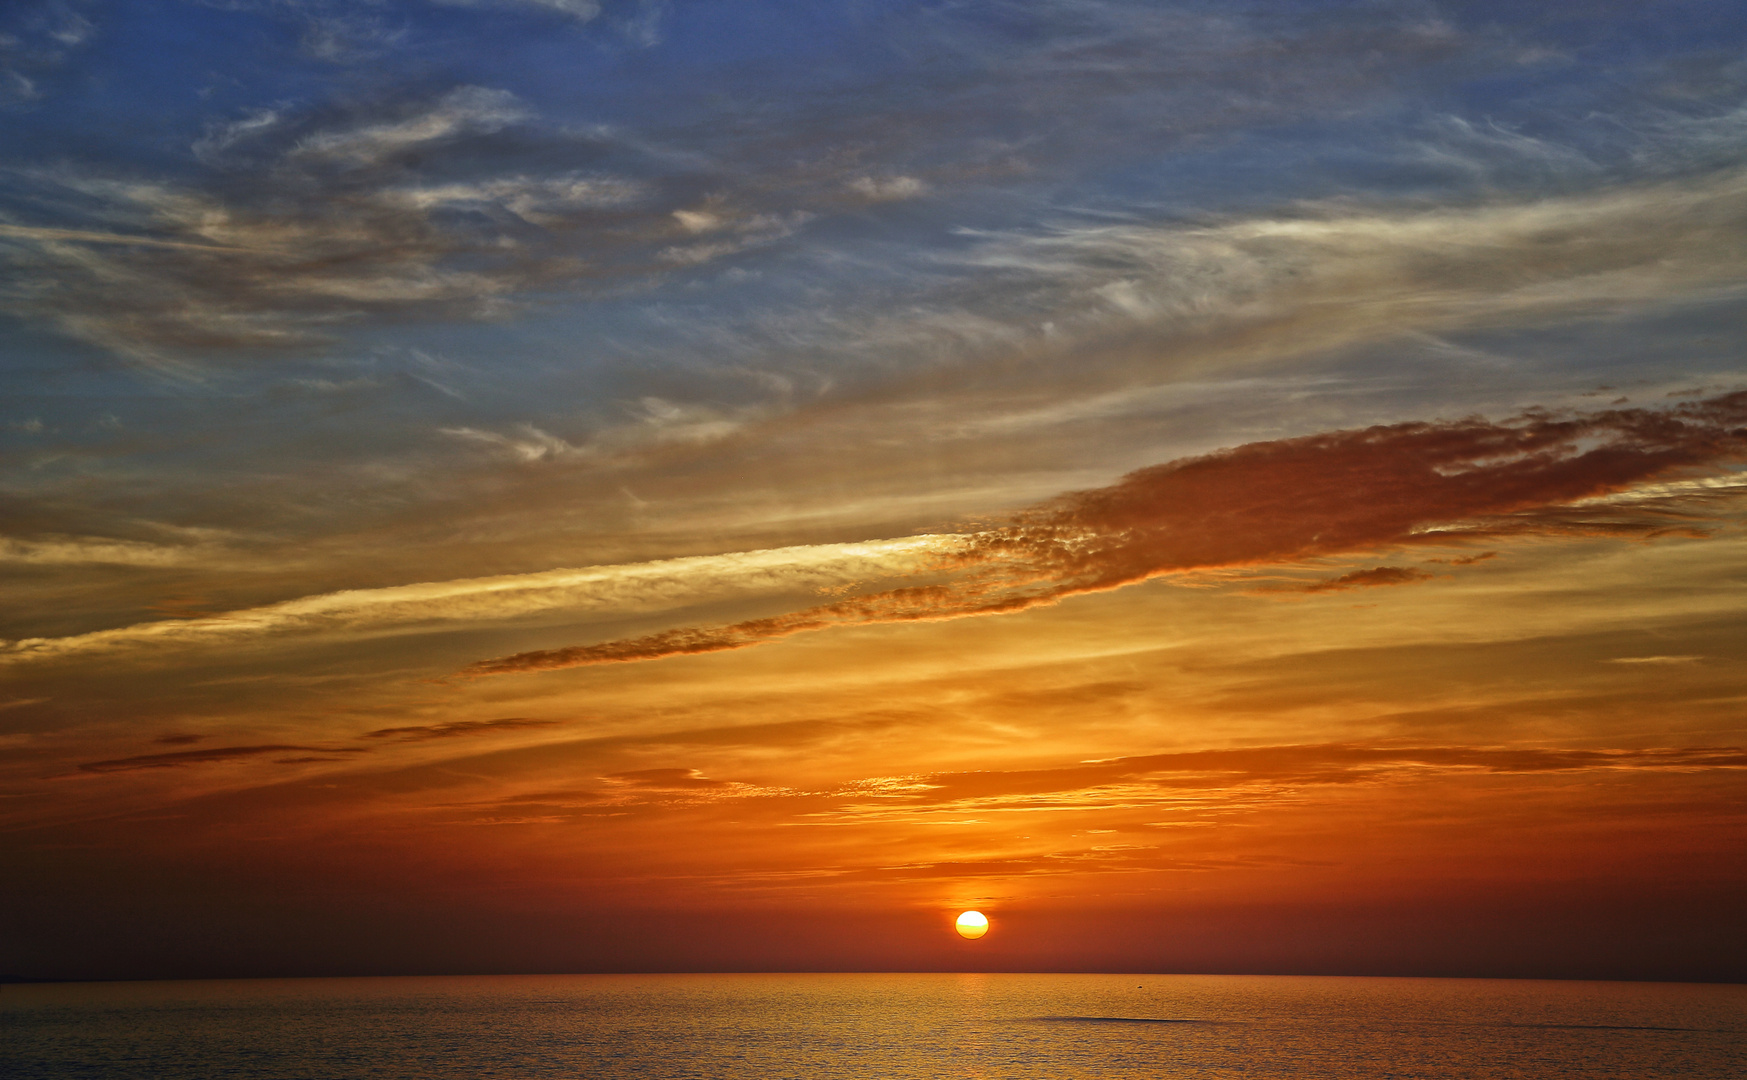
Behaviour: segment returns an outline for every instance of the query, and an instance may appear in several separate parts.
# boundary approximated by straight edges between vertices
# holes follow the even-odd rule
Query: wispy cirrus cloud
[[[490,720],[466,720],[427,725],[402,726],[378,729],[364,733],[359,738],[400,742],[417,742],[488,735],[503,731],[561,726],[561,721],[521,718],[503,718]]]
[[[375,746],[332,746],[297,744],[256,744],[171,751],[86,762],[76,765],[78,773],[112,773],[184,768],[194,766],[268,758],[277,764],[301,764],[345,761],[379,748]],[[520,718],[503,718],[488,720],[462,720],[426,725],[403,726],[372,730],[356,738],[388,745],[490,736],[504,732],[562,726],[561,721]],[[191,745],[210,737],[202,734],[176,733],[159,736],[152,740],[155,744],[176,746]]]
[[[552,287],[577,288],[666,272],[670,248],[694,264],[787,234],[797,219],[722,209],[722,237],[706,252],[675,213],[691,199],[600,168],[552,168],[551,158],[593,161],[615,145],[605,132],[565,133],[542,128],[521,99],[502,89],[465,85],[435,95],[314,110],[261,109],[210,128],[191,148],[207,175],[174,180],[107,174],[66,165],[12,171],[8,210],[0,214],[0,255],[16,272],[0,303],[13,312],[139,359],[167,363],[228,350],[274,349],[306,345],[351,320],[385,314],[478,318],[504,313],[506,304]]]
[[[509,9],[519,8],[528,11],[545,11],[582,22],[586,22],[596,18],[602,13],[602,6],[599,0],[432,0],[432,2],[443,6]]]
[[[81,0],[20,0],[0,12],[0,109],[29,107],[43,97],[40,79],[64,65],[71,53],[87,44],[97,31],[89,5]]]
[[[609,774],[602,778],[612,783],[642,789],[665,790],[729,789],[737,786],[727,781],[717,780],[704,776],[699,770],[686,768],[656,768]]]
[[[1387,366],[1393,377],[1405,377],[1428,341],[1448,353],[1441,336],[1534,333],[1653,313],[1671,306],[1725,302],[1740,293],[1747,173],[1729,167],[1634,178],[1562,174],[1555,191],[1504,188],[1459,201],[1360,194],[1185,219],[1150,208],[1107,214],[1046,213],[1022,228],[959,229],[951,248],[923,245],[878,264],[821,251],[817,262],[821,283],[801,308],[772,303],[742,320],[696,327],[670,319],[648,329],[676,351],[799,373],[812,371],[810,356],[830,356],[831,389],[820,400],[770,401],[767,419],[865,406],[868,424],[933,444],[1054,436],[1097,419],[1151,415],[1190,392],[1184,381],[1269,370],[1276,379],[1285,363],[1405,353]],[[816,300],[844,264],[855,268],[829,303]],[[1356,378],[1375,377],[1384,361],[1355,359]],[[1472,356],[1463,362],[1510,364],[1509,358]],[[699,397],[723,392],[714,382]]]
[[[1411,65],[1474,47],[1462,31],[1410,4],[1385,4],[1362,21],[1224,18],[1119,3],[1016,5],[992,23],[947,8],[869,29],[935,41],[942,59],[929,105],[902,94],[872,119],[837,93],[808,94],[785,104],[778,120],[738,123],[732,146],[688,132],[689,145],[666,147],[623,130],[568,128],[541,120],[532,104],[499,87],[465,84],[438,92],[312,107],[274,103],[210,125],[191,150],[213,172],[170,180],[70,167],[32,172],[15,214],[13,264],[37,284],[3,299],[15,313],[55,323],[70,334],[146,360],[302,345],[367,316],[486,317],[551,290],[593,293],[706,264],[790,236],[815,214],[962,190],[991,169],[1008,175],[1066,159],[1084,126],[1063,109],[1028,107],[1042,87],[1098,110],[1139,109],[1172,118],[1166,141],[1374,93]],[[392,38],[379,16],[319,0],[212,0],[219,5],[296,16],[337,56],[342,38]],[[502,10],[547,11],[585,22],[601,12],[591,0],[467,0]],[[956,133],[990,110],[1014,113],[1015,137],[964,144]],[[1229,74],[1265,55],[1277,73],[1265,94]],[[796,162],[796,131],[816,133],[823,156]],[[578,167],[606,156],[642,176]],[[883,72],[854,72],[850,85],[888,83]],[[644,4],[638,16],[603,21],[631,25],[660,7]],[[996,165],[967,156],[1036,159]],[[1020,131],[1058,113],[1045,130]],[[963,272],[981,282],[989,265]]]
[[[1590,748],[1330,743],[1296,744],[1174,752],[1078,762],[1024,770],[998,769],[871,776],[834,787],[814,788],[710,777],[697,768],[667,767],[603,774],[597,787],[523,793],[452,806],[486,814],[535,804],[558,820],[572,810],[591,820],[606,806],[655,812],[678,805],[735,804],[735,813],[764,824],[841,827],[898,822],[915,825],[988,823],[1000,814],[1118,814],[1130,833],[1213,821],[1319,788],[1417,784],[1432,780],[1481,776],[1545,776],[1595,774],[1670,774],[1747,771],[1747,750],[1737,746]]]
[[[410,11],[377,0],[361,3],[350,0],[187,0],[201,6],[233,11],[250,11],[296,26],[299,50],[305,57],[337,65],[351,65],[377,60],[408,43]],[[437,7],[472,8],[511,13],[552,16],[577,25],[589,23],[602,13],[598,0],[422,0]]]
[[[1579,194],[1506,193],[1459,205],[1342,199],[1305,202],[1282,212],[1240,215],[1199,225],[1175,221],[1059,222],[1048,228],[985,234],[954,260],[978,271],[977,279],[942,295],[960,300],[954,336],[984,336],[992,349],[1052,349],[1052,342],[1120,349],[1139,335],[1206,362],[1247,355],[1259,347],[1301,354],[1446,328],[1519,327],[1738,288],[1744,266],[1738,245],[1720,238],[1738,234],[1741,207],[1747,206],[1747,172],[1725,169],[1626,183],[1586,184]],[[909,349],[928,348],[928,322],[911,318],[905,325],[859,326],[872,348],[889,338]]]
[[[530,117],[529,111],[508,91],[467,85],[448,92],[430,106],[403,117],[315,131],[292,144],[288,158],[331,163],[344,169],[361,169],[380,166],[398,155],[469,135],[492,134]],[[261,131],[251,120],[251,131]]]
[[[1094,789],[1110,783],[1144,781],[1160,788],[1218,787],[1248,784],[1338,784],[1373,781],[1432,772],[1544,773],[1606,770],[1747,769],[1747,751],[1739,747],[1684,747],[1629,749],[1578,749],[1554,747],[1372,746],[1353,744],[1316,744],[1209,750],[1128,757],[1032,771],[943,773],[927,776],[905,797],[908,802],[933,803]]]
[[[1429,579],[1433,576],[1429,572],[1413,567],[1379,566],[1373,568],[1358,570],[1330,579],[1301,587],[1303,592],[1324,592],[1408,584]]]
[[[546,613],[595,611],[624,614],[719,600],[725,597],[835,589],[860,581],[917,574],[935,566],[957,542],[955,537],[922,536],[862,543],[806,546],[683,558],[617,566],[601,566],[336,592],[238,611],[145,623],[67,637],[14,640],[0,645],[0,664],[115,651],[211,647],[252,639],[285,636],[372,634],[533,617]]]
[[[1607,663],[1637,665],[1683,665],[1697,663],[1705,658],[1697,655],[1652,655],[1648,656],[1610,658]]]
[[[52,535],[24,539],[0,537],[0,564],[11,563],[51,565],[101,564],[131,566],[174,566],[212,559],[217,545],[188,544],[176,545],[123,539],[96,537],[56,536]]]
[[[179,768],[195,765],[235,761],[273,755],[295,754],[300,757],[276,759],[284,763],[318,760],[322,761],[343,760],[346,756],[366,752],[361,748],[337,748],[291,744],[260,744],[168,752],[89,762],[78,765],[78,770],[87,773],[110,773]]]
[[[1588,415],[1533,413],[1504,424],[1482,420],[1410,423],[1253,444],[1141,470],[1108,487],[1069,494],[1016,516],[1011,524],[964,537],[952,554],[961,572],[953,581],[889,589],[787,614],[718,627],[689,627],[590,645],[523,653],[470,665],[467,675],[500,675],[737,649],[832,626],[947,619],[1014,612],[1082,593],[1107,591],[1166,573],[1280,563],[1458,537],[1530,532],[1645,535],[1683,526],[1682,522],[1642,503],[1583,509],[1571,506],[1685,469],[1716,468],[1747,454],[1747,392],[1665,410],[1623,409]],[[1394,566],[1352,574],[1326,588],[1405,583],[1424,574]]]

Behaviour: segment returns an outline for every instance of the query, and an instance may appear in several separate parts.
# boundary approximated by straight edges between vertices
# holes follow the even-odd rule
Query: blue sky
[[[727,544],[902,534],[1003,510],[1179,454],[1337,426],[1595,401],[1603,384],[1673,392],[1737,375],[1740,165],[1747,77],[1739,15],[1724,3],[1541,5],[1394,3],[1137,4],[1090,2],[791,5],[460,1],[54,3],[14,4],[6,13],[3,214],[6,496],[30,536],[179,546],[202,534],[260,553],[373,543],[378,532],[447,550],[458,532],[490,536],[489,569],[540,569],[554,560],[697,553]],[[347,580],[351,555],[323,569]]]

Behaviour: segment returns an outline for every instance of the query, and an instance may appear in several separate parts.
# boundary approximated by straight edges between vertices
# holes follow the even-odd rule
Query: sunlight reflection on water
[[[922,1078],[1291,1077],[1514,1078],[1518,1077],[1735,1078],[1747,1075],[1747,986],[1418,979],[1014,974],[815,974],[793,975],[548,976],[275,980],[7,986],[0,990],[0,1073],[9,1078],[299,1078],[761,1078]]]

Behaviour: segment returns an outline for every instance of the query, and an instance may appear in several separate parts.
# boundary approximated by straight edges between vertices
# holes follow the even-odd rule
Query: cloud
[[[1436,558],[1427,560],[1428,562],[1439,563],[1455,566],[1465,566],[1495,559],[1501,554],[1497,551],[1487,551],[1473,555],[1442,559]]]
[[[905,160],[960,157],[992,140],[964,140],[966,117],[987,117],[990,73],[1014,92],[999,110],[1060,135],[1090,128],[1071,108],[1036,109],[1038,94],[1088,101],[1165,97],[1172,107],[1148,112],[1189,130],[1232,126],[1235,117],[1292,113],[1332,74],[1352,74],[1354,46],[1370,71],[1355,82],[1374,87],[1377,71],[1450,49],[1459,34],[1416,11],[1380,10],[1362,26],[1201,17],[1111,4],[1041,5],[994,23],[946,9],[920,18],[880,17],[869,32],[938,40],[944,106],[921,107],[906,93],[892,107],[934,116],[931,124],[911,123],[829,92],[803,94],[767,120],[749,116],[731,141],[700,137],[675,148],[627,132],[566,130],[541,122],[529,103],[500,87],[469,85],[307,106],[275,101],[214,122],[190,149],[207,170],[149,177],[70,164],[16,171],[2,259],[19,285],[0,291],[0,307],[144,362],[163,366],[238,351],[298,349],[369,317],[491,318],[560,293],[600,295],[778,242],[822,211],[918,197],[981,167],[961,162],[923,171]],[[334,56],[394,37],[375,17],[327,0],[212,0],[309,23],[308,50]],[[1259,52],[1288,62],[1295,93],[1237,85],[1229,72]],[[494,10],[545,11],[583,22],[601,13],[593,0],[494,0]],[[662,5],[646,4],[617,22],[633,37],[647,33]],[[1202,101],[1182,88],[1202,77],[1231,92]],[[796,137],[825,146],[823,160],[797,161]],[[578,163],[611,159],[613,171],[580,172]],[[890,81],[852,67],[850,78]]]
[[[531,304],[609,295],[793,237],[814,215],[938,193],[944,202],[997,178],[979,155],[1081,167],[1074,147],[1111,129],[1083,114],[1170,117],[1150,136],[1167,142],[1374,94],[1405,70],[1472,45],[1463,33],[1412,4],[1383,4],[1363,20],[1220,17],[1120,4],[1027,4],[994,21],[949,7],[867,28],[938,43],[927,81],[942,94],[882,94],[895,111],[852,105],[854,90],[803,94],[769,119],[747,118],[723,141],[689,134],[683,147],[621,129],[561,130],[503,88],[467,84],[428,94],[303,106],[276,103],[213,123],[192,150],[210,171],[154,181],[63,166],[31,172],[5,225],[18,230],[0,252],[22,285],[0,292],[0,307],[150,364],[220,358],[229,351],[304,348],[366,318],[491,319]],[[1281,337],[1306,350],[1400,331],[1672,296],[1685,288],[1740,281],[1741,174],[1725,171],[1548,198],[1546,178],[1454,207],[1347,197],[1191,223],[1144,206],[1111,216],[1048,211],[1040,228],[965,234],[971,241],[814,252],[821,279],[844,289],[833,305],[809,288],[795,310],[767,315],[769,333],[799,355],[898,357],[1032,348],[1045,322],[1067,349],[1137,326],[1181,339],[1218,322],[1296,321]],[[1558,175],[1557,191],[1598,183],[1596,170],[1504,129],[1450,119],[1431,133],[1443,144],[1505,146]],[[917,294],[870,312],[864,283],[873,276]],[[748,353],[769,353],[757,327],[736,343]],[[1232,74],[1269,63],[1268,85]],[[798,161],[795,141],[819,143],[818,155]],[[721,326],[700,329],[719,354]],[[554,7],[583,19],[593,4]],[[966,141],[967,123],[991,134]]]
[[[211,124],[189,149],[205,168],[173,180],[107,173],[69,164],[0,171],[0,263],[13,271],[0,291],[0,308],[150,365],[171,368],[249,351],[303,349],[364,318],[492,319],[530,304],[606,293],[780,240],[810,220],[805,209],[756,209],[720,196],[698,201],[694,173],[709,166],[676,164],[656,150],[598,128],[571,130],[544,125],[521,99],[501,88],[463,85],[438,93],[296,108],[276,104]]]
[[[1656,655],[1637,657],[1622,657],[1610,659],[1608,663],[1622,664],[1667,665],[1681,665],[1697,663],[1705,658],[1697,655]]]
[[[341,761],[351,756],[369,752],[373,747],[327,747],[291,744],[262,744],[167,752],[82,763],[76,768],[83,773],[110,773],[175,768],[289,754],[298,756],[279,756],[272,759],[277,764],[296,764]],[[507,718],[481,721],[456,721],[436,724],[378,729],[358,736],[363,739],[406,743],[490,735],[499,731],[560,726],[561,722],[521,718]],[[175,733],[159,736],[152,741],[164,745],[187,745],[206,739],[207,735]]]
[[[916,198],[926,193],[927,185],[915,177],[899,176],[859,177],[848,182],[850,189],[871,202],[901,201]]]
[[[468,674],[492,674],[731,649],[837,625],[953,618],[1015,611],[1164,574],[1350,556],[1402,544],[1472,543],[1507,534],[1649,536],[1695,532],[1708,501],[1740,495],[1727,478],[1692,476],[1741,454],[1747,397],[1738,394],[1656,410],[1625,409],[1593,414],[1532,413],[1505,424],[1474,420],[1413,423],[1259,443],[1142,470],[1109,487],[1072,493],[979,532],[767,550],[343,591],[250,608],[0,644],[0,664],[126,651],[199,649],[270,637],[348,637],[429,631],[499,621],[599,612],[619,616],[750,597],[829,593],[834,602],[725,626],[685,626],[650,635],[522,654],[472,665]],[[183,548],[92,538],[51,538],[0,544],[0,555],[28,562],[110,562],[147,566],[185,564]],[[1344,578],[1338,587],[1399,582],[1406,570]]]
[[[414,584],[316,595],[250,609],[152,622],[58,638],[32,638],[0,643],[0,664],[128,650],[217,646],[277,635],[338,635],[412,631],[561,612],[602,611],[619,615],[719,600],[725,597],[822,590],[868,580],[925,572],[959,541],[955,537],[923,536],[861,543],[803,546],[629,564]]]
[[[669,768],[656,768],[609,774],[604,779],[633,787],[664,790],[722,789],[734,786],[730,782],[711,779],[704,776],[696,769]]]
[[[176,768],[265,757],[271,755],[298,755],[272,757],[275,764],[295,764],[339,761],[371,751],[373,747],[328,747],[292,744],[261,744],[166,752],[82,763],[77,766],[78,771],[86,773],[111,773]],[[507,718],[481,721],[458,721],[436,724],[378,729],[358,736],[363,739],[405,743],[489,735],[499,731],[560,726],[562,722],[521,718]],[[163,745],[189,745],[210,737],[202,734],[173,733],[159,736],[151,741]]]
[[[15,0],[0,11],[0,109],[28,107],[43,97],[40,80],[63,65],[71,53],[87,44],[98,28],[83,11],[88,6],[78,0]]]
[[[1179,821],[1249,809],[1259,801],[1288,796],[1305,787],[1397,783],[1468,774],[1533,775],[1615,772],[1652,773],[1747,770],[1747,749],[1732,747],[1590,749],[1435,746],[1367,746],[1351,744],[1300,744],[1145,755],[1032,770],[937,773],[895,778],[874,778],[821,796],[828,806],[801,810],[801,817],[819,824],[857,824],[884,821],[926,822],[934,819],[1035,811],[1171,810]]]
[[[714,779],[693,768],[653,768],[601,775],[604,787],[564,791],[541,791],[452,805],[486,813],[486,822],[502,823],[494,810],[545,811],[561,820],[591,819],[604,808],[658,813],[677,804],[730,801],[734,819],[793,827],[836,827],[888,823],[911,825],[993,824],[1002,815],[1130,812],[1125,832],[1145,834],[1160,828],[1207,824],[1282,800],[1301,798],[1307,789],[1410,784],[1469,776],[1533,776],[1747,771],[1747,749],[1733,746],[1625,748],[1589,748],[1311,743],[1160,753],[1020,770],[993,769],[869,777],[818,790]],[[1101,844],[1085,850],[1104,860],[1129,845]]]
[[[965,290],[966,308],[1006,325],[1037,326],[1046,319],[1065,340],[1095,341],[1126,328],[1168,334],[1190,350],[1218,350],[1218,330],[1255,326],[1296,354],[1447,327],[1513,326],[1683,297],[1704,289],[1734,290],[1744,270],[1740,247],[1721,238],[1743,235],[1741,209],[1747,206],[1747,171],[1731,169],[1667,179],[1603,186],[1573,195],[1498,195],[1473,205],[1433,206],[1421,202],[1341,199],[1302,203],[1292,209],[1195,225],[1176,222],[1063,223],[1026,232],[984,234],[959,260],[982,273],[982,284]]]
[[[944,442],[1059,433],[1102,416],[1117,418],[1180,409],[1196,383],[1250,374],[1265,393],[1278,394],[1280,369],[1297,359],[1324,368],[1333,356],[1367,369],[1394,353],[1393,371],[1410,370],[1427,336],[1520,333],[1639,317],[1659,309],[1738,298],[1747,275],[1747,170],[1725,168],[1623,182],[1616,176],[1563,176],[1551,195],[1537,183],[1449,201],[1362,193],[1186,219],[1146,207],[1108,213],[1038,210],[1028,227],[954,230],[956,242],[825,250],[829,229],[808,237],[818,280],[795,306],[768,302],[746,316],[693,327],[674,317],[649,322],[650,358],[666,352],[695,356],[700,369],[730,361],[803,370],[828,354],[831,389],[820,405],[878,410],[881,438]],[[1470,355],[1462,363],[1511,364],[1512,382],[1529,369],[1505,357]],[[797,405],[773,402],[771,426]]]
[[[182,242],[144,236],[86,230],[0,225],[0,236],[23,240],[50,241],[63,241],[199,251],[241,252],[247,249],[219,245]]]
[[[299,49],[307,57],[333,64],[349,64],[381,57],[407,37],[407,26],[384,19],[384,5],[378,0],[360,3],[355,0],[184,0],[190,3],[231,11],[246,11],[281,20],[297,28]]]
[[[1139,470],[1108,487],[1069,494],[1015,516],[1009,525],[966,536],[952,555],[961,569],[957,580],[876,592],[787,614],[718,627],[685,627],[634,638],[519,654],[470,665],[465,675],[498,675],[729,650],[834,626],[946,619],[1015,612],[1077,594],[1110,590],[1163,574],[1228,567],[1279,564],[1404,544],[1525,532],[1654,535],[1681,524],[1659,507],[1627,500],[1606,510],[1572,505],[1664,478],[1677,470],[1713,469],[1747,455],[1747,391],[1668,410],[1626,409],[1585,415],[1532,412],[1504,424],[1479,419],[1407,423],[1253,444]],[[1400,583],[1420,572],[1387,567],[1356,573],[1329,588]]]
[[[419,741],[488,735],[499,731],[557,726],[562,726],[560,721],[519,718],[506,718],[480,721],[458,721],[429,725],[395,727],[373,730],[358,737],[365,739],[390,739],[403,742]]]
[[[1432,579],[1433,575],[1426,571],[1411,567],[1379,566],[1373,568],[1354,571],[1336,578],[1304,586],[1301,591],[1310,592],[1340,591],[1349,589],[1399,585]]]
[[[139,566],[176,566],[210,559],[213,552],[212,546],[199,544],[169,545],[111,538],[62,536],[50,535],[27,540],[0,536],[0,564],[15,563],[44,565],[101,564]]]
[[[941,773],[926,777],[914,797],[924,802],[950,801],[993,794],[1037,794],[1094,787],[1110,781],[1146,780],[1166,787],[1259,782],[1330,783],[1379,778],[1383,772],[1431,770],[1449,772],[1536,773],[1608,770],[1747,769],[1747,749],[1736,747],[1701,747],[1598,749],[1437,746],[1368,746],[1353,744],[1304,744],[1182,752],[1119,758],[1052,769],[1018,772]]]
[[[581,22],[591,21],[601,14],[600,0],[432,0],[432,2],[445,6],[514,9],[549,12]]]
[[[623,422],[596,427],[582,443],[574,443],[528,422],[514,425],[508,433],[463,426],[439,429],[442,435],[496,450],[498,456],[523,464],[575,460],[599,462],[660,446],[699,446],[715,443],[741,433],[761,421],[770,419],[776,409],[763,402],[737,407],[684,404],[646,394],[633,402],[621,403]]]
[[[701,208],[674,210],[671,216],[684,235],[709,236],[708,240],[670,245],[658,251],[656,257],[661,262],[676,266],[695,266],[788,236],[805,224],[814,216],[811,212],[798,210],[784,214],[752,213],[730,207],[715,199]]]
[[[688,233],[671,217],[672,201],[643,206],[660,193],[618,174],[551,166],[552,159],[593,159],[611,147],[606,134],[547,132],[518,98],[502,89],[463,85],[434,96],[297,111],[275,106],[211,125],[190,149],[208,171],[175,181],[105,175],[65,164],[0,173],[10,209],[0,213],[0,263],[11,267],[11,284],[0,288],[0,307],[148,363],[172,366],[181,358],[302,347],[361,317],[411,313],[446,319],[501,316],[512,299],[558,286],[577,287],[663,273],[662,252]],[[737,250],[788,234],[800,218],[752,214],[735,218],[730,246]]]
[[[299,745],[268,744],[262,745],[224,747],[144,755],[84,763],[77,766],[78,770],[87,773],[107,773],[183,767],[251,758],[272,754],[299,753],[312,756],[276,759],[281,763],[337,760],[346,755],[366,752],[361,748],[329,748]]]
[[[396,189],[387,193],[386,197],[402,199],[409,206],[421,211],[439,207],[488,211],[500,207],[524,221],[543,225],[561,223],[565,212],[581,209],[619,206],[635,201],[647,192],[643,186],[628,180],[571,173],[548,178],[520,175],[470,183],[457,183]]]
[[[473,134],[490,134],[529,118],[531,113],[509,91],[465,85],[448,92],[431,105],[401,119],[317,132],[297,142],[290,150],[289,158],[336,162],[343,167],[358,168],[379,165],[397,155],[424,149],[430,144]]]
[[[586,454],[585,448],[573,445],[530,424],[522,424],[517,427],[518,434],[513,436],[466,427],[441,429],[443,434],[464,440],[501,448],[519,461],[529,463],[549,458],[554,459]]]

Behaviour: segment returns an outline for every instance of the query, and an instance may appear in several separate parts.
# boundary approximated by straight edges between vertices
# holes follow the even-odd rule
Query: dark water
[[[0,1075],[10,1080],[45,1078],[469,1078],[873,1078],[1295,1078],[1660,1078],[1736,1080],[1747,1076],[1747,986],[1414,979],[1098,975],[864,974],[399,978],[8,986],[0,989]]]

